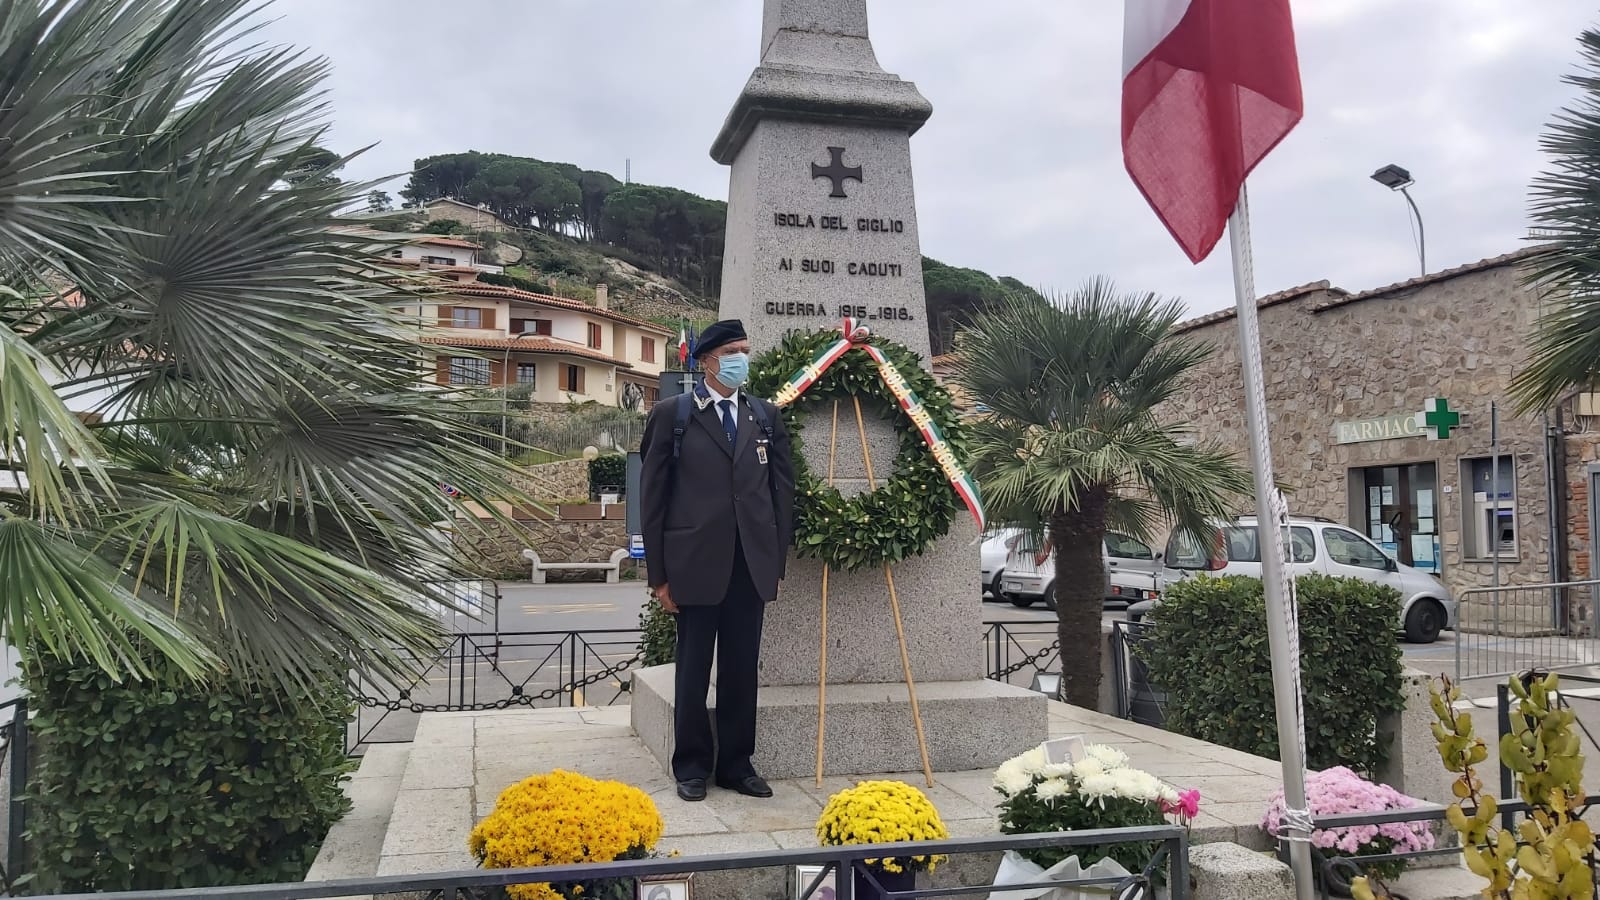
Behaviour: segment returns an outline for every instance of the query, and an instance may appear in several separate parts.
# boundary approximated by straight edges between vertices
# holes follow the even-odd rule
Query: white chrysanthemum
[[[1021,764],[1024,771],[1031,775],[1037,775],[1042,774],[1049,763],[1045,752],[1042,747],[1038,747],[1025,752],[1016,758]]]
[[[1117,769],[1107,774],[1115,786],[1115,795],[1121,797],[1137,801],[1152,802],[1159,798],[1161,785],[1159,780],[1145,772],[1133,769]]]
[[[1125,753],[1108,745],[1092,745],[1085,750],[1087,758],[1097,761],[1107,770],[1123,768],[1129,764],[1129,758]]]
[[[1077,763],[1073,767],[1074,775],[1080,779],[1106,774],[1108,769],[1101,761],[1093,757],[1089,757]]]
[[[1005,762],[997,769],[994,780],[994,786],[1008,797],[1013,796],[1026,790],[1032,784],[1032,775],[1026,771],[1020,759],[1016,758]]]
[[[1052,778],[1039,783],[1035,788],[1035,793],[1038,798],[1045,801],[1050,801],[1072,794],[1072,784],[1068,780],[1057,778]]]
[[[1076,767],[1070,762],[1064,763],[1055,763],[1046,765],[1040,773],[1044,778],[1061,779],[1068,779],[1076,776]]]
[[[1181,801],[1180,793],[1170,785],[1164,783],[1161,784],[1158,798],[1161,802],[1171,805],[1177,804]]]
[[[1079,783],[1079,792],[1087,798],[1101,800],[1119,795],[1119,785],[1117,779],[1110,773],[1100,773],[1080,778]]]

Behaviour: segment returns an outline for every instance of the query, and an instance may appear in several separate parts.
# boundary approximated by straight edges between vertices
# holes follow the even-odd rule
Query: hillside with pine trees
[[[463,233],[486,245],[507,270],[497,278],[507,284],[591,300],[595,283],[607,283],[615,308],[674,327],[683,320],[704,325],[715,318],[720,287],[727,204],[671,187],[624,183],[609,174],[527,157],[473,151],[418,158],[396,211],[387,195],[374,191],[367,216],[383,227]],[[928,302],[930,339],[935,354],[947,352],[958,324],[973,311],[1009,291],[1032,291],[1015,277],[996,278],[980,270],[950,266],[924,256],[923,275]],[[476,231],[462,221],[421,216],[420,207],[439,198],[449,198],[490,211],[510,230]]]

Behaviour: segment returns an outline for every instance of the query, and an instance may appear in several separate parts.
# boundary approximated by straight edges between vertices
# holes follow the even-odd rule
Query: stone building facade
[[[1587,435],[1570,402],[1561,408],[1519,416],[1512,407],[1508,384],[1524,363],[1542,299],[1523,283],[1518,264],[1530,251],[1521,251],[1378,289],[1353,294],[1321,281],[1260,299],[1260,329],[1274,464],[1293,514],[1329,518],[1368,536],[1401,561],[1435,573],[1454,592],[1493,584],[1497,541],[1501,584],[1535,584],[1590,577],[1591,482],[1600,477],[1595,448],[1600,435]],[[1184,323],[1177,330],[1214,348],[1181,393],[1160,409],[1162,420],[1192,425],[1196,435],[1235,448],[1249,465],[1235,314],[1230,309]],[[1448,439],[1430,440],[1412,419],[1431,398],[1443,398],[1463,419]],[[1498,406],[1500,481],[1495,489],[1490,405]],[[1569,617],[1588,616],[1586,604],[1568,610]]]

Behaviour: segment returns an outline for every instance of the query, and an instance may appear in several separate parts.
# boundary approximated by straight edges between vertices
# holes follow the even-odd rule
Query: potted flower
[[[502,791],[492,812],[471,831],[468,847],[483,868],[509,868],[608,862],[651,857],[665,826],[650,796],[637,788],[619,782],[595,780],[575,773],[560,770],[528,778]],[[525,884],[507,887],[506,892],[513,900],[633,900],[633,879],[607,879],[587,882]]]
[[[899,781],[866,781],[831,795],[817,823],[817,837],[822,846],[831,846],[941,840],[950,836],[933,803],[917,788]],[[887,892],[913,890],[916,871],[933,871],[945,858],[941,856],[916,856],[908,858],[865,859],[866,866],[854,871],[855,896],[864,900],[875,900]],[[870,870],[872,880],[865,877]]]
[[[1306,785],[1308,803],[1313,817],[1386,811],[1416,807],[1418,802],[1388,786],[1371,782],[1346,767],[1335,767],[1309,776]],[[1402,852],[1418,852],[1434,848],[1435,836],[1428,822],[1402,822],[1379,825],[1365,825],[1313,830],[1312,845],[1323,857],[1346,858]],[[1286,806],[1280,790],[1270,802],[1262,826],[1271,834],[1280,835]],[[1396,878],[1408,867],[1405,859],[1361,866],[1363,872],[1388,880]],[[1323,869],[1329,891],[1349,897],[1349,873],[1334,867]]]
[[[996,772],[994,786],[1002,798],[999,804],[1000,830],[1010,835],[1160,825],[1172,820],[1187,826],[1198,813],[1198,791],[1180,791],[1141,770],[1130,767],[1127,755],[1109,746],[1089,745],[1078,762],[1049,763],[1042,746],[1005,762]],[[1127,877],[1144,870],[1160,845],[1144,843],[1042,848],[1004,853],[995,881],[997,885],[1025,885],[1056,880]],[[1023,889],[991,893],[991,900],[1071,900],[1111,896],[1111,887]]]

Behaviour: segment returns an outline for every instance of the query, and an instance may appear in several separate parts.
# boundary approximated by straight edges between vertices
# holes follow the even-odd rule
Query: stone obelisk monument
[[[865,0],[765,0],[760,61],[712,146],[713,159],[732,167],[720,316],[743,319],[757,355],[792,330],[837,329],[844,315],[859,318],[876,333],[914,349],[927,361],[929,345],[909,141],[933,110],[914,85],[882,70],[869,40]],[[961,510],[950,532],[923,555],[895,565],[894,574],[932,767],[940,772],[988,768],[1047,738],[1047,709],[1043,695],[984,679],[978,553],[974,522]],[[825,773],[837,775],[917,771],[921,761],[882,568],[829,575]],[[818,716],[822,563],[792,557],[780,596],[767,610],[762,656],[756,766],[770,778],[800,777],[814,773]],[[672,667],[638,672],[633,685],[632,722],[642,740],[665,765],[672,751]],[[841,409],[835,482],[848,495],[868,488],[853,406]],[[899,445],[881,407],[864,409],[873,473],[880,482],[891,473]],[[814,416],[804,424],[804,450],[812,472],[828,472],[830,417]]]

